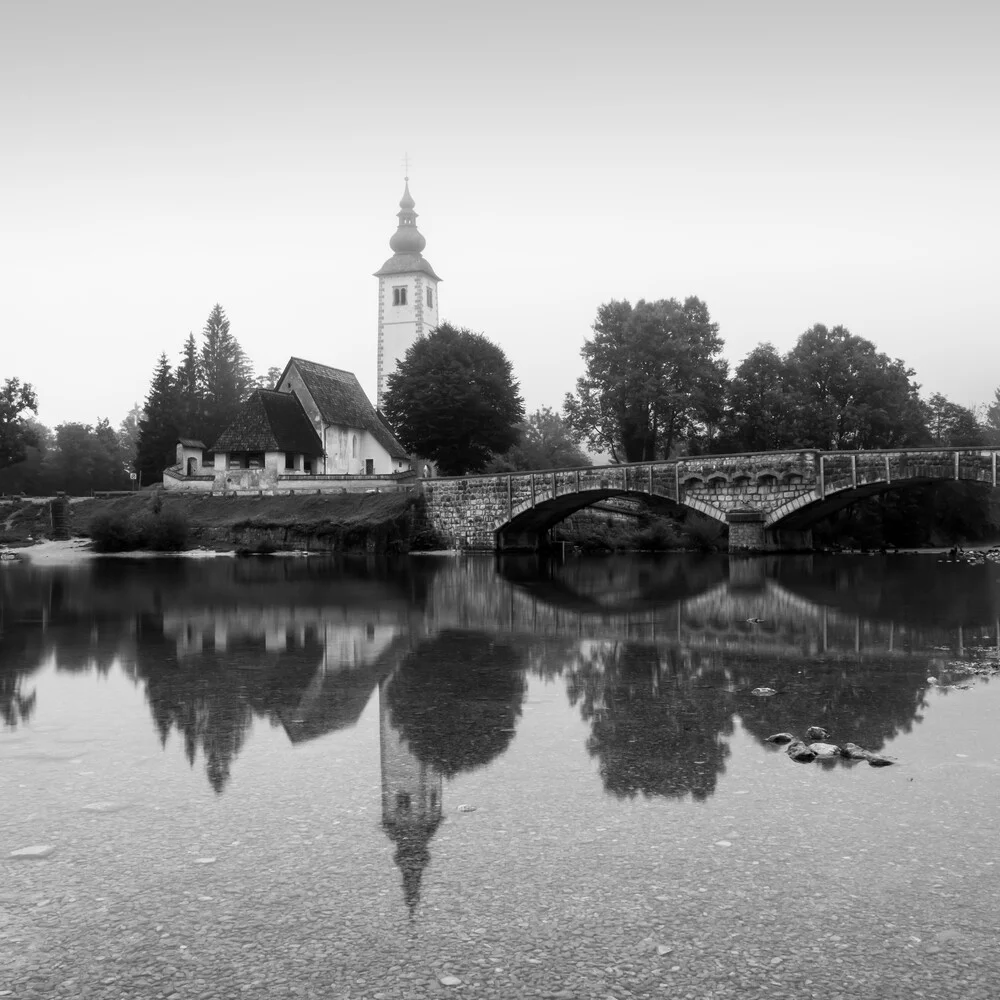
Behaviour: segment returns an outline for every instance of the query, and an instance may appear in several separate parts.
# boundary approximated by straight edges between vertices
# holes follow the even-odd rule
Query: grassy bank
[[[71,536],[88,538],[110,522],[124,525],[168,519],[186,526],[186,546],[253,552],[266,552],[284,549],[355,552],[401,552],[409,550],[418,517],[416,496],[403,493],[343,494],[270,497],[239,496],[225,497],[174,495],[158,492],[111,498],[76,499],[71,502],[69,524]],[[6,528],[3,539],[9,545],[50,536],[46,504],[23,503],[7,512],[2,522]]]

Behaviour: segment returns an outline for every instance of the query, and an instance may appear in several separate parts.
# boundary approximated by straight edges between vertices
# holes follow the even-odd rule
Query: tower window
[[[403,812],[408,812],[411,807],[411,797],[408,793],[402,792],[398,792],[396,796],[396,806],[398,811]]]
[[[397,286],[393,288],[393,306],[402,306],[407,304],[407,290],[406,286]]]
[[[426,300],[428,308],[432,308],[434,304],[434,298],[433,291],[429,286],[426,290]]]

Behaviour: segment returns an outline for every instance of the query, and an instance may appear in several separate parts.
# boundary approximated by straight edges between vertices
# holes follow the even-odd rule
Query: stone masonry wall
[[[532,515],[541,504],[569,514],[573,506],[571,494],[585,494],[592,500],[645,493],[685,504],[725,522],[728,512],[749,508],[779,519],[789,511],[835,492],[904,479],[966,479],[997,485],[997,455],[1000,449],[918,450],[890,452],[832,452],[798,451],[722,456],[709,455],[690,457],[674,461],[556,471],[422,480],[429,526],[450,546],[461,549],[494,550],[497,530],[521,519],[534,532],[546,519]]]

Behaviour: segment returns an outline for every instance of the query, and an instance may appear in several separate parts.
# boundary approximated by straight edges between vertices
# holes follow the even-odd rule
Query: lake
[[[677,555],[542,560],[532,557],[97,559],[70,567],[0,563],[0,997],[189,998],[650,997],[994,998],[1000,994],[1000,833],[1000,681],[967,670],[995,660],[1000,628],[1000,567],[923,555],[734,557]],[[886,768],[843,759],[797,764],[768,735],[813,727],[896,760]]]

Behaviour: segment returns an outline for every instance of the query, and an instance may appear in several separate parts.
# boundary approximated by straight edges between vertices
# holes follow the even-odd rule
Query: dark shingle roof
[[[288,364],[296,366],[324,421],[330,424],[338,424],[361,428],[369,432],[393,458],[405,458],[409,455],[393,434],[384,420],[373,407],[356,377],[353,373],[293,357]]]
[[[320,440],[295,394],[259,389],[246,401],[235,419],[223,432],[212,447],[217,452],[278,451],[301,453],[308,455],[321,455],[323,450]]]
[[[419,253],[405,252],[395,254],[385,262],[379,270],[375,272],[375,276],[419,272],[427,273],[437,281],[441,280],[435,272],[429,262]]]
[[[178,443],[185,447],[198,448],[206,448],[203,442],[197,439],[178,437]]]

